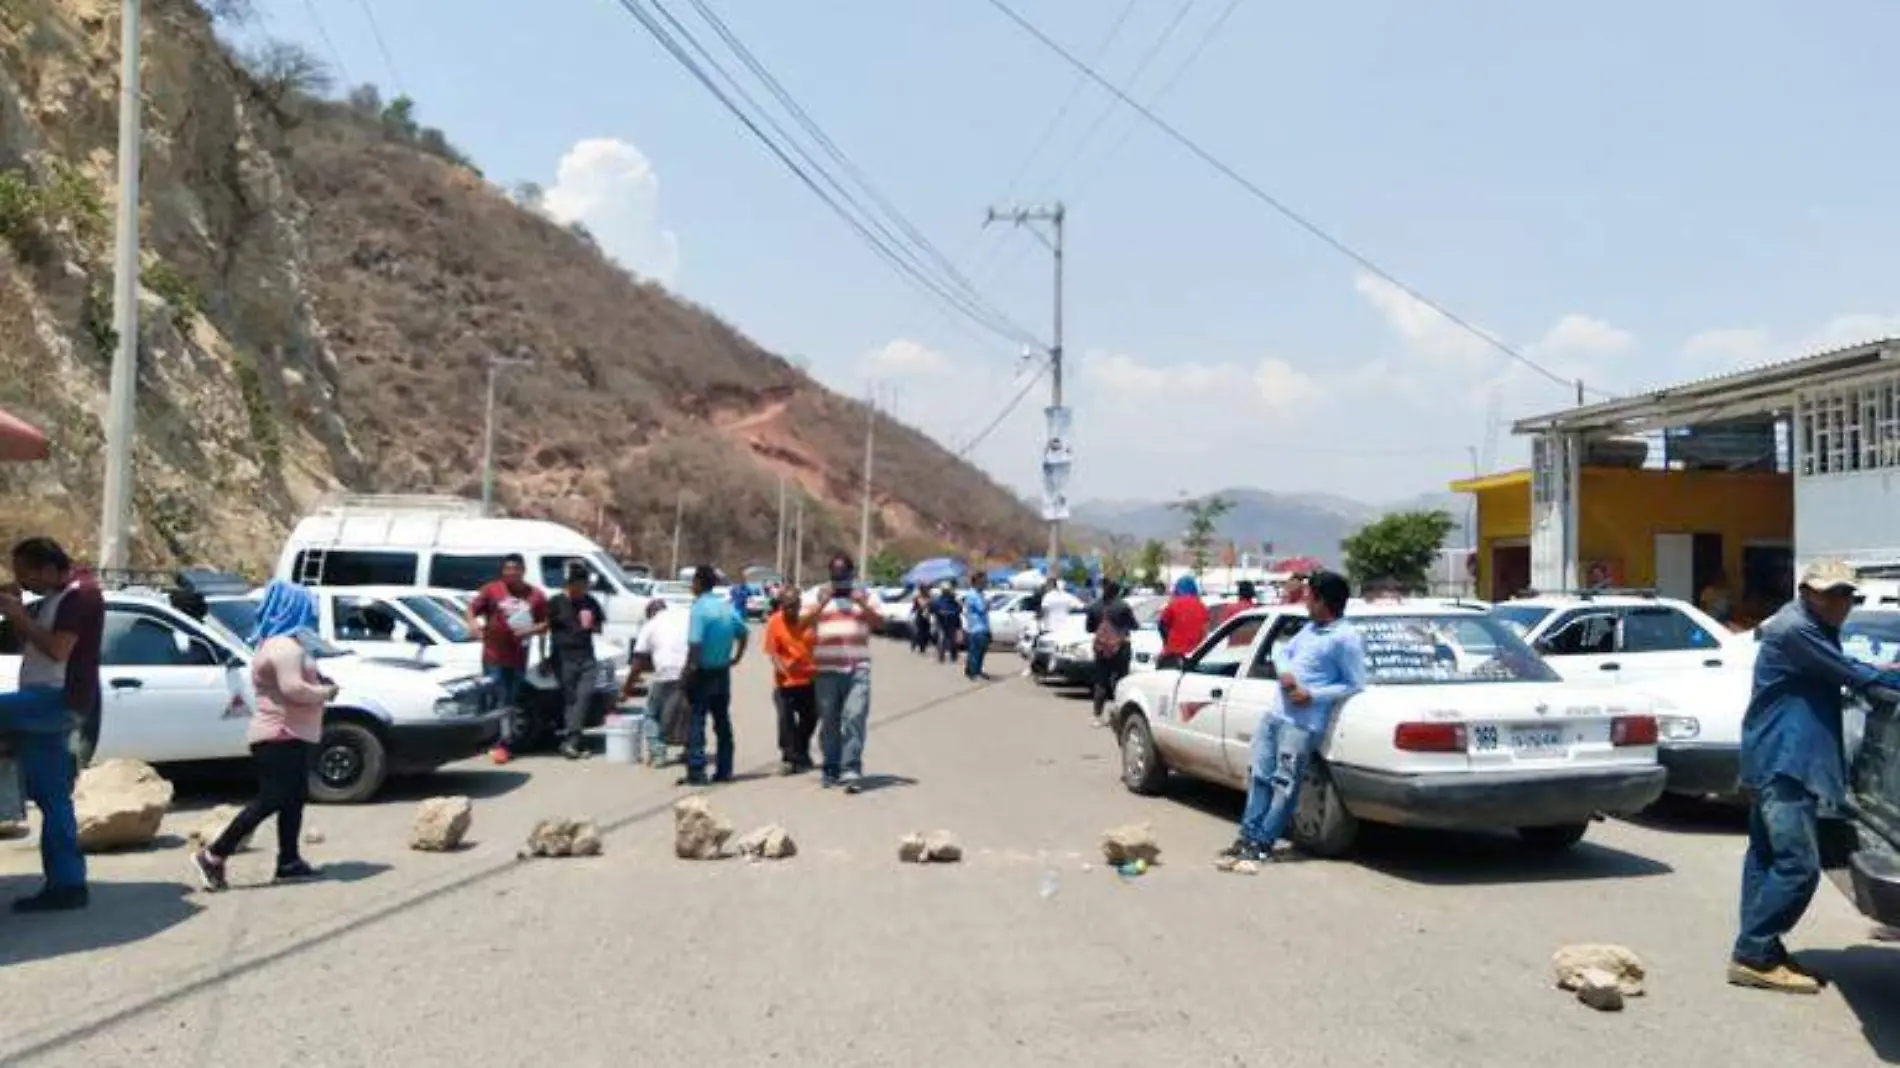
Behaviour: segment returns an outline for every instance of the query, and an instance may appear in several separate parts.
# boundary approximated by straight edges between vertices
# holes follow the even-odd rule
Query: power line
[[[1049,369],[1050,364],[1046,359],[1023,383],[1019,389],[989,423],[954,453],[958,459],[966,459],[974,449],[999,427],[1004,420],[1016,409]]]
[[[369,26],[375,43],[396,90],[399,95],[406,95],[404,80],[401,75],[368,0],[358,0],[358,4]]]
[[[354,84],[340,53],[329,34],[314,0],[304,0],[304,6],[314,24],[317,34],[327,50],[336,69],[346,85]]]
[[[1493,335],[1432,300],[1365,255],[1309,219],[1241,173],[1087,65],[1012,8],[1005,0],[988,0],[992,6],[1034,39],[1123,103],[1186,150],[1295,225],[1359,266],[1500,352],[1552,382],[1571,389],[1577,383],[1549,369]]]
[[[923,289],[989,331],[1014,341],[1036,344],[1035,336],[989,306],[972,289],[960,288],[932,272],[919,257],[917,251],[895,235],[778,123],[659,0],[651,0],[652,11],[637,0],[619,0],[621,5],[671,57],[744,126],[746,130],[907,282]],[[905,221],[898,228],[915,232]]]

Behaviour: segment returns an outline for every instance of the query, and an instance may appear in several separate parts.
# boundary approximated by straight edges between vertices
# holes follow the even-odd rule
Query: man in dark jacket
[[[1129,673],[1132,657],[1131,637],[1140,625],[1123,596],[1119,581],[1112,579],[1104,579],[1101,597],[1087,609],[1084,622],[1087,632],[1093,635],[1093,706],[1096,726],[1106,726],[1105,711],[1119,681]]]
[[[1863,664],[1844,654],[1839,631],[1858,599],[1856,574],[1845,562],[1824,560],[1811,563],[1802,575],[1797,597],[1761,626],[1751,699],[1743,721],[1740,782],[1750,799],[1749,842],[1743,865],[1740,931],[1732,952],[1727,979],[1735,985],[1786,993],[1814,994],[1822,984],[1795,961],[1781,941],[1805,912],[1821,879],[1818,820],[1823,811],[1839,812],[1846,794],[1843,736],[1843,690],[1900,689],[1900,673]]]
[[[583,757],[582,737],[597,687],[599,667],[594,648],[594,638],[602,629],[605,612],[589,591],[591,575],[585,565],[571,564],[566,572],[563,590],[548,602],[547,609],[551,657],[561,689],[565,720],[560,752],[569,760]]]

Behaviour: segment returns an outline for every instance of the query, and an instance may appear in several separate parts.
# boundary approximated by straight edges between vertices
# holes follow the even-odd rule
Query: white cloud
[[[898,379],[941,376],[951,369],[951,360],[942,353],[921,343],[905,338],[896,338],[866,354],[861,363],[866,376],[875,379]]]
[[[1371,273],[1361,272],[1354,279],[1355,290],[1375,309],[1413,354],[1438,366],[1464,371],[1479,370],[1488,363],[1495,351],[1487,342],[1397,286]]]
[[[1778,339],[1769,331],[1760,327],[1712,329],[1695,334],[1683,343],[1681,351],[1683,357],[1697,375],[1721,374],[1739,371],[1769,363],[1798,358],[1865,342],[1900,336],[1900,314],[1849,313],[1835,316],[1798,338]]]
[[[1563,316],[1536,342],[1529,346],[1529,355],[1547,355],[1557,358],[1605,357],[1622,355],[1634,347],[1634,336],[1601,319],[1577,313],[1570,313]]]
[[[577,142],[559,162],[556,182],[544,192],[543,211],[564,224],[579,222],[586,226],[609,255],[627,269],[669,286],[677,280],[680,263],[678,235],[661,227],[659,219],[659,181],[648,159],[633,143],[611,138],[596,138]]]

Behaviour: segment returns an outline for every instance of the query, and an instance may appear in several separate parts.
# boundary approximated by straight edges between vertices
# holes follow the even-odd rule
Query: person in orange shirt
[[[780,595],[778,609],[768,621],[763,641],[764,651],[774,665],[775,687],[774,696],[778,720],[778,742],[782,757],[781,775],[795,775],[810,771],[813,766],[809,748],[818,723],[815,695],[814,629],[801,625],[800,616],[801,605],[799,591],[788,589]]]

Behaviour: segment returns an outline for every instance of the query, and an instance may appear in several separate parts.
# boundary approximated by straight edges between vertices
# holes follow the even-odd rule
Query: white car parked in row
[[[1657,763],[1657,725],[1647,698],[1628,690],[1566,683],[1506,625],[1476,607],[1397,602],[1354,605],[1347,615],[1365,639],[1370,685],[1343,703],[1308,770],[1289,835],[1298,846],[1320,855],[1339,855],[1352,847],[1360,821],[1455,829],[1512,829],[1533,846],[1558,849],[1577,843],[1598,814],[1635,812],[1651,804],[1663,790],[1665,773]],[[1251,745],[1262,716],[1280,707],[1279,673],[1288,643],[1309,621],[1299,606],[1270,606],[1243,612],[1217,626],[1182,669],[1132,674],[1119,685],[1110,718],[1121,744],[1123,784],[1136,793],[1159,793],[1173,772],[1244,790],[1250,777]]]
[[[1653,698],[1661,729],[1661,761],[1669,773],[1668,791],[1686,795],[1727,797],[1737,793],[1742,720],[1749,697],[1757,647],[1753,634],[1735,634],[1686,601],[1638,594],[1588,593],[1536,596],[1498,603],[1491,612],[1516,628],[1563,678],[1579,682],[1605,682],[1636,688]]]
[[[133,758],[158,765],[248,760],[245,735],[255,700],[250,671],[251,652],[243,640],[215,617],[192,619],[155,591],[107,591],[102,651],[102,715],[94,758]],[[503,712],[490,688],[477,676],[461,675],[423,662],[367,660],[327,645],[317,646],[320,670],[340,688],[327,710],[310,777],[310,796],[320,802],[364,802],[375,795],[390,775],[425,771],[484,752],[498,735]],[[18,640],[0,622],[0,687],[17,686],[20,657]]]

